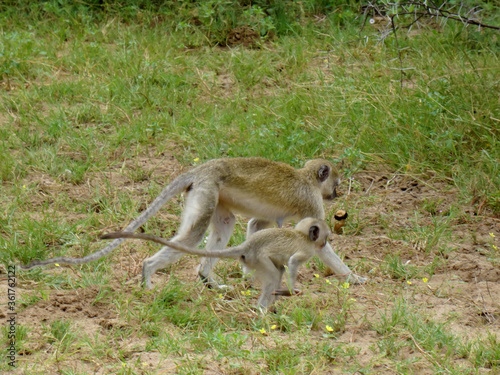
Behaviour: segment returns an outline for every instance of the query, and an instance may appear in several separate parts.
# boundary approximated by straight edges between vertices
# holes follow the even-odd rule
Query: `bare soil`
[[[458,204],[459,196],[457,191],[447,183],[428,176],[413,177],[386,172],[375,171],[356,174],[353,180],[344,182],[342,198],[326,207],[330,215],[341,205],[349,211],[351,217],[343,235],[332,235],[332,243],[356,272],[369,278],[367,285],[350,285],[350,294],[356,301],[351,308],[344,331],[337,339],[338,343],[349,343],[360,350],[354,359],[361,365],[373,364],[375,353],[373,349],[380,337],[370,323],[379,319],[380,311],[393,307],[394,293],[400,293],[425,315],[438,322],[448,322],[448,329],[462,339],[473,339],[485,337],[490,333],[500,337],[500,271],[497,254],[492,256],[492,243],[500,247],[500,219],[479,205]],[[119,265],[115,270],[116,282],[112,282],[111,289],[106,298],[97,298],[100,292],[99,287],[63,290],[47,290],[47,297],[20,311],[17,316],[18,323],[29,328],[29,338],[26,346],[17,356],[21,363],[37,363],[50,372],[58,369],[52,364],[44,365],[55,349],[44,337],[43,327],[55,320],[71,321],[78,329],[77,333],[90,337],[117,327],[126,327],[132,324],[123,319],[112,303],[112,293],[125,294],[133,306],[142,259],[149,255],[142,251],[133,251],[140,245],[128,243],[112,255]],[[160,373],[176,373],[176,362],[161,356],[157,351],[145,349],[146,339],[133,334],[123,338],[120,346],[127,354],[125,361],[131,364],[141,362],[148,369],[161,369]],[[454,217],[450,232],[439,237],[438,242],[427,251],[429,236],[419,236],[415,221],[415,212],[422,213],[418,225],[432,228],[433,223],[446,219],[453,207],[458,205],[462,211]],[[133,167],[151,171],[151,176],[174,176],[182,170],[174,158],[162,156],[150,158],[138,159]],[[87,373],[103,374],[115,372],[96,363],[87,355],[77,352],[60,359],[59,366]],[[409,281],[394,276],[384,265],[390,254],[398,254],[403,264],[425,271]],[[313,282],[319,270],[314,263],[308,268],[302,269],[299,278],[299,288],[320,299],[325,287]],[[29,176],[40,180],[41,191],[64,190],[77,199],[86,199],[85,186],[61,185],[54,180],[41,176]],[[132,189],[139,193],[145,191],[147,181],[135,181],[114,170],[106,174],[115,189]],[[185,257],[174,267],[177,277],[187,283],[195,283],[196,259]],[[423,351],[406,348],[400,352],[402,358],[415,356],[423,359],[415,364],[415,373],[432,374],[430,360]],[[26,300],[37,286],[35,282],[24,278],[21,274],[18,280],[17,297]],[[231,373],[215,361],[206,368],[206,373]],[[169,279],[169,271],[156,274],[152,282],[160,285]],[[45,272],[78,272],[74,267],[44,268]],[[168,214],[168,208],[158,215],[178,221],[178,215]],[[394,373],[385,367],[380,359],[380,373]],[[1,282],[0,295],[6,296],[6,284]],[[425,272],[432,264],[436,264],[432,275]],[[342,373],[335,365],[330,373]],[[99,176],[92,176],[90,184],[94,183]],[[0,310],[0,319],[7,315]],[[25,373],[20,368],[13,373]],[[33,202],[35,208],[41,202]],[[98,363],[107,362],[101,358]],[[417,233],[413,237],[407,233]],[[480,369],[480,373],[490,370]]]

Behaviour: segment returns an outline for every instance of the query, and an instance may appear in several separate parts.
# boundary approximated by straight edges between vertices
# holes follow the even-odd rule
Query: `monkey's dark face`
[[[328,200],[332,200],[338,197],[337,189],[340,183],[340,179],[336,170],[332,170],[332,175],[326,180],[322,183],[321,188],[323,199]]]
[[[332,200],[338,197],[337,190],[336,186],[333,190],[334,191],[330,194],[325,196],[324,194],[323,197],[326,200]]]
[[[328,200],[334,200],[337,196],[337,188],[340,183],[340,180],[338,170],[329,162],[325,160],[318,160],[319,164],[317,171],[317,176],[320,186],[321,192],[323,199]]]
[[[329,161],[325,159],[316,159],[308,161],[305,165],[305,168],[314,171],[315,178],[318,183],[323,199],[327,200],[331,200],[337,197],[337,188],[340,183],[339,173],[335,166]]]

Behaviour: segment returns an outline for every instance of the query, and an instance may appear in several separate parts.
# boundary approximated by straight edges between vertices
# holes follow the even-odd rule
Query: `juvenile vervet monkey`
[[[223,158],[209,161],[179,176],[166,186],[153,203],[125,228],[123,232],[133,232],[142,225],[151,217],[172,197],[181,193],[185,193],[185,207],[177,234],[172,241],[194,249],[201,242],[208,228],[210,228],[206,246],[206,250],[221,249],[227,245],[235,224],[234,212],[250,217],[247,228],[247,238],[259,230],[270,227],[277,223],[279,228],[286,221],[312,217],[319,219],[325,219],[323,199],[330,200],[337,196],[336,189],[340,182],[338,171],[328,160],[316,159],[307,162],[302,169],[296,169],[284,163],[271,161],[261,158]],[[152,256],[146,259],[143,264],[142,280],[146,288],[152,288],[151,277],[158,269],[164,268],[180,259],[185,254],[165,246]],[[317,254],[325,265],[331,269],[339,279],[347,279],[354,284],[367,280],[351,272],[328,244]],[[56,263],[63,264],[81,264],[96,260],[108,254],[126,239],[121,238],[113,241],[102,250],[81,258],[58,257],[42,261],[33,261],[28,265],[19,267],[23,269]],[[203,258],[197,272],[204,282],[213,287],[218,285],[212,278],[212,270],[217,261],[217,258]]]
[[[258,308],[265,311],[274,301],[277,295],[290,295],[300,292],[295,289],[296,281],[299,267],[306,262],[319,251],[324,248],[331,233],[327,223],[323,220],[311,218],[305,218],[298,222],[294,229],[277,228],[265,229],[254,234],[237,246],[220,250],[203,250],[187,247],[180,243],[169,241],[163,238],[142,233],[124,232],[116,232],[103,235],[101,239],[133,238],[153,241],[185,253],[207,257],[236,259],[240,261],[244,273],[248,274],[253,271],[254,278],[261,283],[262,291],[258,301]],[[287,289],[280,289],[284,272],[288,274],[286,280]]]

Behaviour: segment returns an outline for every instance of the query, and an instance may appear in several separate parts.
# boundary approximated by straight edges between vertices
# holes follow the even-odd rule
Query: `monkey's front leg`
[[[367,279],[352,272],[346,264],[342,262],[342,261],[334,251],[328,241],[324,248],[320,250],[317,254],[323,263],[333,271],[336,277],[342,281],[349,282],[353,284],[360,284],[365,283]]]

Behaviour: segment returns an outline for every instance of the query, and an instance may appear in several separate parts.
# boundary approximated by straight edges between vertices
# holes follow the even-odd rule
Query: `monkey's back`
[[[323,215],[322,199],[320,191],[313,183],[308,176],[286,164],[256,157],[254,158],[227,158],[210,161],[199,167],[204,167],[204,175],[209,179],[219,181],[219,201],[230,210],[246,216],[278,220],[288,218],[311,216],[319,217]]]

